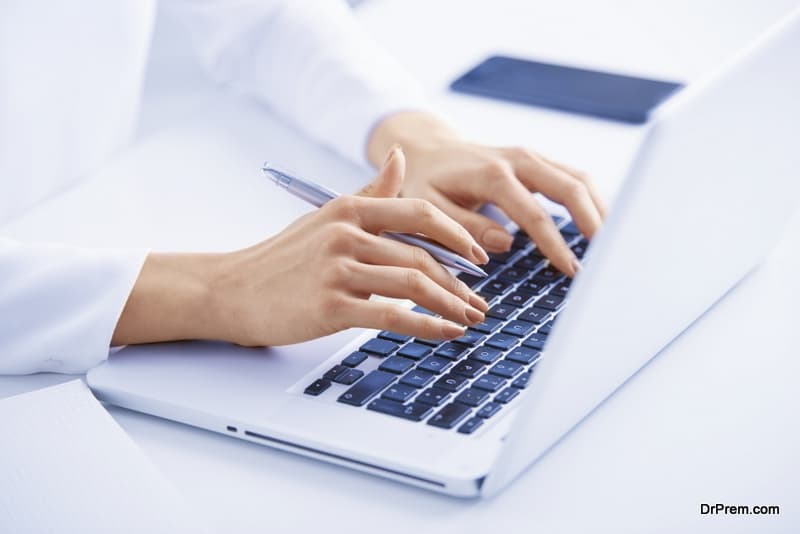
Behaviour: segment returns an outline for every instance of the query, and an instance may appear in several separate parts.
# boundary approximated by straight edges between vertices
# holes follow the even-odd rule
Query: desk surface
[[[637,531],[790,532],[800,528],[800,433],[796,408],[800,403],[797,314],[795,302],[800,295],[800,214],[795,214],[779,246],[755,272],[625,386],[509,490],[491,501],[461,501],[114,407],[111,413],[165,474],[214,525],[231,532],[311,532],[321,527],[334,532],[486,532],[506,525],[544,532]],[[671,2],[482,2],[382,0],[364,4],[358,15],[377,37],[429,86],[436,104],[469,135],[487,142],[525,144],[592,172],[606,196],[612,197],[641,136],[639,128],[447,93],[446,82],[488,53],[498,51],[691,82],[787,11],[796,1],[716,3],[712,0]],[[336,190],[353,190],[368,174],[307,141],[256,103],[240,100],[203,82],[168,14],[161,14],[138,140],[91,179],[1,229],[4,234],[22,239],[55,240],[99,246],[136,246],[180,250],[224,250],[257,242],[308,209],[277,195],[258,176],[258,163],[270,156],[312,176],[324,176]],[[701,517],[700,503],[780,505],[780,517]],[[54,374],[0,378],[0,397],[68,379]]]

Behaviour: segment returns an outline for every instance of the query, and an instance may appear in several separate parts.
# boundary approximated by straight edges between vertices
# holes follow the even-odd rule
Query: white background
[[[502,529],[537,532],[800,532],[800,416],[798,302],[800,295],[800,215],[796,214],[778,246],[761,267],[633,379],[504,494],[491,501],[461,501],[113,407],[110,412],[211,525],[228,532],[484,532]],[[449,81],[489,53],[499,52],[690,82],[698,78],[796,5],[796,1],[609,1],[569,0],[556,2],[377,0],[363,4],[357,14],[380,41],[424,81],[438,107],[469,136],[488,143],[525,144],[590,172],[611,199],[636,148],[640,128],[452,94],[445,90]],[[353,190],[370,174],[303,140],[299,132],[273,118],[267,109],[210,86],[194,66],[179,25],[163,12],[157,31],[140,129],[135,143],[91,179],[0,230],[11,237],[107,246],[143,246],[180,250],[225,250],[259,241],[308,209],[277,195],[257,177],[261,160],[276,158],[303,173],[324,178],[334,189]],[[781,505],[779,517],[701,517],[700,503]],[[56,375],[0,378],[0,396],[7,396],[67,379]]]

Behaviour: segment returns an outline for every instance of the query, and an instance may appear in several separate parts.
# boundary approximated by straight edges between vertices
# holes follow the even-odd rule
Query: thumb
[[[399,193],[403,184],[406,164],[405,157],[401,147],[396,144],[390,148],[385,161],[376,178],[375,178],[358,192],[358,195],[370,197],[387,197],[392,198],[396,197]]]

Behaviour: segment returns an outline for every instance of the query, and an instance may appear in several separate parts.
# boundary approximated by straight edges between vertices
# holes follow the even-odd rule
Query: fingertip
[[[494,252],[506,252],[510,249],[513,242],[513,238],[507,231],[496,228],[489,228],[481,235],[481,241],[486,248]]]
[[[467,328],[447,320],[442,321],[441,331],[444,338],[449,339],[454,339],[463,336]]]
[[[489,262],[489,257],[485,250],[477,243],[472,244],[472,255],[474,260],[479,264],[485,264]]]

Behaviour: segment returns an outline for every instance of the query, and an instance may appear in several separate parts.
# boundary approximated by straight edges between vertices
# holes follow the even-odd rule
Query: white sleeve
[[[148,252],[136,250],[93,250],[53,245],[31,245],[0,238],[0,357],[0,374],[21,374],[44,372],[82,373],[106,359],[114,329]]]
[[[396,61],[376,44],[359,25],[348,6],[338,0],[171,0],[180,11],[178,15],[188,27],[205,64],[216,79],[244,93],[257,97],[319,142],[328,145],[353,161],[366,164],[366,143],[373,127],[384,117],[394,112],[428,107],[420,84]]]

